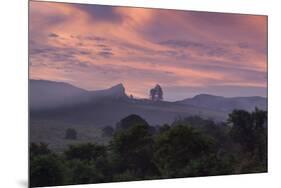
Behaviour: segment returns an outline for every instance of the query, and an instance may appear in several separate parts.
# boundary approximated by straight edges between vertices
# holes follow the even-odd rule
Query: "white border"
[[[123,183],[113,183],[73,186],[66,186],[71,187],[125,188],[134,187],[138,188],[149,187],[202,187],[215,188],[226,187],[230,188],[245,187],[280,187],[280,170],[281,150],[279,145],[281,136],[280,113],[281,104],[280,101],[280,79],[281,64],[280,57],[280,36],[281,32],[280,25],[280,9],[276,0],[168,0],[78,0],[56,0],[63,2],[73,2],[97,4],[118,5],[145,7],[177,9],[222,12],[257,14],[269,15],[269,104],[269,174],[263,174],[240,175],[211,177],[145,181]],[[27,0],[11,0],[1,2],[0,21],[1,25],[0,46],[1,44],[0,93],[0,110],[1,129],[0,134],[0,146],[1,150],[0,157],[0,187],[27,187],[27,122],[28,118],[27,99],[27,69],[28,53],[27,44],[28,18],[27,20],[28,5]]]

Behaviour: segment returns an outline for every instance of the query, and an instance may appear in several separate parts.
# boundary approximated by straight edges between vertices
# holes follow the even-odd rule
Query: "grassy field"
[[[68,145],[73,144],[89,142],[92,142],[102,144],[106,144],[110,139],[110,138],[102,136],[102,132],[101,128],[96,128],[95,126],[85,125],[79,124],[81,125],[52,121],[40,120],[34,121],[36,120],[31,120],[29,130],[30,128],[30,142],[34,142],[36,143],[43,142],[49,144],[49,148],[56,152],[60,152],[66,149]],[[76,129],[77,133],[77,139],[75,140],[71,140],[65,139],[65,135],[68,128]]]

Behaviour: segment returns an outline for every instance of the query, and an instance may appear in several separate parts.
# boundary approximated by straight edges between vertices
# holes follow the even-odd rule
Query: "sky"
[[[203,93],[229,97],[238,96],[267,96],[267,17],[262,16],[188,11],[106,6],[96,5],[42,2],[30,1],[29,18],[29,73],[30,79],[39,79],[66,82],[78,87],[90,90],[97,90],[109,88],[120,83],[124,85],[127,94],[139,98],[148,98],[149,90],[157,84],[162,87],[164,94],[164,100],[171,101],[179,100]]]

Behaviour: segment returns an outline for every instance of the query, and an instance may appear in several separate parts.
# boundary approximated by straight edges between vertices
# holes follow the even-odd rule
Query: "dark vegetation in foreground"
[[[230,115],[227,123],[215,123],[210,120],[205,120],[198,117],[191,117],[176,120],[170,125],[164,125],[156,127],[151,126],[143,119],[136,115],[131,115],[123,119],[119,122],[114,131],[107,127],[105,132],[112,138],[108,145],[98,145],[94,143],[87,143],[75,145],[71,145],[62,153],[56,153],[50,150],[47,144],[43,143],[37,144],[31,142],[30,149],[30,186],[49,186],[79,184],[125,181],[172,178],[235,174],[267,172],[267,112],[256,109],[253,113],[241,110],[234,110]],[[72,129],[69,133],[71,139],[74,134]]]

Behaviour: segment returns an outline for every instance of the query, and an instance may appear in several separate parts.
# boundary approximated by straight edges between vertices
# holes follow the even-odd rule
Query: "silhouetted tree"
[[[48,147],[48,144],[40,142],[39,144],[35,143],[31,143],[30,148],[30,156],[31,158],[41,155],[46,155],[51,153],[51,151]]]
[[[75,129],[69,128],[66,130],[65,137],[65,139],[74,140],[78,139],[77,138],[77,131]]]
[[[114,130],[111,126],[107,126],[103,128],[102,131],[102,136],[105,137],[111,137],[113,135],[114,131]]]
[[[150,175],[155,174],[157,170],[156,166],[152,163],[153,147],[153,139],[151,133],[150,126],[143,119],[136,115],[132,115],[127,118],[123,119],[123,125],[125,125],[126,129],[121,129],[115,133],[113,138],[110,143],[110,147],[112,155],[112,159],[115,169],[116,173],[120,174],[125,173],[132,173],[128,176],[134,176],[135,178],[139,178]]]
[[[119,122],[117,123],[116,127],[117,131],[120,130],[124,130],[128,129],[133,126],[138,125],[142,125],[147,127],[149,126],[147,122],[141,117],[135,114],[132,114],[124,118]]]
[[[232,124],[232,128],[230,133],[232,137],[234,140],[235,141],[239,143],[244,147],[245,151],[252,151],[254,148],[254,130],[253,119],[251,115],[252,114],[248,112],[243,110],[234,110],[229,116],[228,122]]]
[[[154,101],[159,101],[163,100],[163,91],[160,85],[158,83],[155,87],[150,90],[150,99]]]
[[[241,155],[241,160],[247,161],[241,167],[241,173],[259,172],[263,172],[267,171],[267,112],[257,109],[251,113],[246,111],[240,110],[234,110],[229,116],[228,122],[232,124],[232,128],[230,132],[230,136],[232,137],[235,142],[240,144],[242,148]]]

